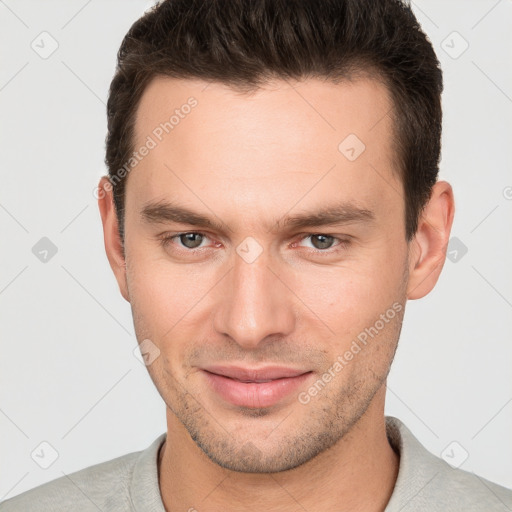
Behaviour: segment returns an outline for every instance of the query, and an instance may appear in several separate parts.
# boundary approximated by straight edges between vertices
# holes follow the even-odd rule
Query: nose
[[[228,336],[243,348],[249,350],[254,349],[263,344],[267,340],[289,335],[293,331],[295,324],[295,315],[293,305],[293,293],[281,279],[277,270],[272,265],[267,251],[263,251],[256,260],[251,262],[241,257],[238,253],[234,255],[234,265],[224,281],[214,319],[214,327],[218,333]]]

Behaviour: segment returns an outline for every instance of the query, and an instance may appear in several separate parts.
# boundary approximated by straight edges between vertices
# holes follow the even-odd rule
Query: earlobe
[[[129,302],[129,297],[126,276],[126,264],[123,247],[119,233],[119,227],[117,215],[113,198],[113,188],[107,176],[103,176],[98,185],[98,205],[100,212],[103,227],[105,251],[109,262],[119,286],[122,296]]]
[[[420,299],[429,293],[435,285],[443,268],[454,215],[454,201],[452,188],[448,182],[440,181],[434,185],[430,198],[419,219],[417,232],[410,243],[409,270],[409,279],[407,291],[408,299]]]

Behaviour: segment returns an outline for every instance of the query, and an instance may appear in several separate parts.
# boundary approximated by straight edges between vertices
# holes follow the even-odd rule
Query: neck
[[[347,434],[332,447],[306,463],[292,470],[269,474],[240,473],[225,469],[212,462],[197,446],[183,426],[171,412],[167,411],[168,432],[166,441],[159,453],[159,481],[162,498],[166,510],[205,510],[216,512],[263,509],[285,512],[300,509],[322,511],[359,511],[372,512],[383,511],[391,496],[398,474],[399,458],[387,441],[384,413],[385,385],[382,385],[366,412]]]

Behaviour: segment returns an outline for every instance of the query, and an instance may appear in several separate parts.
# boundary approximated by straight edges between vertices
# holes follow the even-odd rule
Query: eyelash
[[[339,242],[334,246],[325,250],[315,249],[311,249],[307,252],[312,252],[316,255],[326,256],[335,254],[340,250],[345,249],[350,244],[349,240],[336,237],[323,233],[310,233],[302,235],[298,242],[294,242],[294,244],[316,235],[325,236],[333,239]],[[202,232],[194,231],[185,231],[187,232],[182,232],[171,235],[165,234],[160,237],[161,244],[165,248],[172,243],[173,239],[179,239],[180,236],[188,234],[196,234],[208,238],[208,235]],[[188,249],[180,246],[180,250],[193,255],[205,249],[205,247],[201,247],[193,249]]]

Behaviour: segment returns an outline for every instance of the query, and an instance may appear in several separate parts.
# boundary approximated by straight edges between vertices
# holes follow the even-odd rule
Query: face
[[[136,117],[135,148],[146,144],[150,135],[155,144],[127,177],[125,210],[126,298],[131,302],[137,338],[160,354],[147,368],[171,415],[183,425],[192,438],[214,463],[239,472],[276,472],[297,467],[338,442],[365,413],[385,381],[395,351],[404,311],[408,276],[408,246],[405,235],[403,190],[394,162],[390,96],[384,86],[370,79],[336,84],[311,79],[303,82],[274,81],[253,94],[241,93],[220,84],[157,77],[145,90]],[[161,127],[178,109],[171,126]]]

